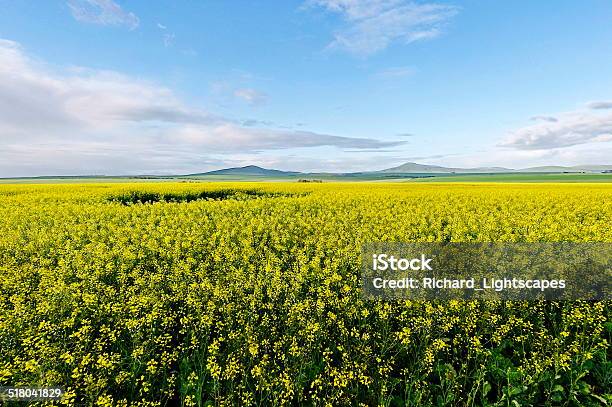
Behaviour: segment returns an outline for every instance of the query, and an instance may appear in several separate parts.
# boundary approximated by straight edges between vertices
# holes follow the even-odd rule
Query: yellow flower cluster
[[[539,302],[463,301],[435,302],[371,300],[361,295],[360,250],[364,242],[458,241],[515,242],[596,241],[612,243],[612,184],[361,184],[137,183],[121,184],[0,186],[0,385],[61,385],[68,392],[62,404],[111,406],[216,405],[537,405],[549,400],[583,404],[611,403],[609,345],[612,329],[609,302]]]

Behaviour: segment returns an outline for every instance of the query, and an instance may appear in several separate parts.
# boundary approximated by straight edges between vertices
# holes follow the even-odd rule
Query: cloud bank
[[[243,153],[260,154],[265,152],[300,148],[381,149],[399,145],[405,142],[339,136],[307,131],[298,131],[279,127],[263,128],[254,123],[244,124],[245,120],[235,120],[222,117],[183,102],[168,88],[115,72],[99,71],[84,68],[58,69],[34,60],[27,55],[18,43],[0,39],[0,176],[59,174],[125,173],[201,171],[217,166],[226,159]]]
[[[602,143],[612,141],[612,111],[600,113],[593,110],[606,110],[612,108],[612,104],[607,108],[609,102],[593,102],[586,105],[590,110],[581,110],[568,112],[553,116],[534,116],[538,123],[515,130],[499,146],[522,150],[544,150],[570,147],[590,143]]]

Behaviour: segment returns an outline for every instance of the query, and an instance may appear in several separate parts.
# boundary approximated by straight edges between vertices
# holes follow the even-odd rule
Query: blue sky
[[[63,0],[44,1],[0,0],[0,176],[59,174],[185,173],[252,164],[289,170],[320,171],[377,170],[410,161],[451,166],[505,166],[517,168],[539,165],[611,164],[612,147],[612,4],[608,1],[414,1],[400,0],[205,1]]]

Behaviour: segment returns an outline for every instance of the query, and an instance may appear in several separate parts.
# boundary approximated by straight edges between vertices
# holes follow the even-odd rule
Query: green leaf
[[[578,383],[580,393],[587,395],[591,393],[591,386],[587,383],[582,381]]]
[[[482,392],[483,396],[487,396],[489,392],[490,392],[492,388],[491,384],[487,381],[485,381],[483,385],[483,389]]]
[[[604,405],[608,405],[608,404],[607,400],[600,396],[595,394],[592,394],[590,395],[599,401]]]
[[[564,389],[562,385],[558,384],[552,389],[553,394],[555,392],[564,392]]]
[[[555,393],[551,396],[551,400],[555,402],[561,402],[564,398],[565,397],[561,394],[559,393]]]

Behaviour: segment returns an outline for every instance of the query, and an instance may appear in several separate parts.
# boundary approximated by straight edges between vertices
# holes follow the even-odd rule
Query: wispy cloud
[[[530,117],[530,120],[535,121],[553,122],[557,122],[558,120],[556,117],[543,115],[538,115]]]
[[[193,57],[197,56],[198,54],[198,53],[195,49],[191,48],[186,48],[181,50],[181,53],[186,56]]]
[[[416,156],[412,156],[404,157],[404,161],[414,161],[433,160],[437,160],[445,158],[457,156],[459,154],[432,154],[434,155]]]
[[[305,3],[305,7],[321,7],[331,12],[339,14],[345,21],[345,25],[334,33],[334,39],[327,47],[342,49],[354,54],[366,56],[380,51],[395,43],[406,44],[439,36],[445,23],[458,13],[459,9],[455,6],[435,3],[420,3],[404,0],[309,0]]]
[[[268,96],[264,93],[251,88],[241,88],[234,91],[234,96],[239,99],[251,105],[260,105],[266,102]]]
[[[546,119],[538,123],[511,132],[509,136],[500,146],[524,150],[552,149],[569,147],[589,143],[600,143],[612,141],[612,112],[597,113],[587,110],[579,110],[559,114],[554,116],[535,116]],[[590,109],[606,109],[607,102],[593,102],[587,105]]]
[[[0,40],[0,176],[35,175],[58,173],[129,173],[197,171],[209,168],[212,163],[230,159],[235,155],[247,152],[253,154],[299,148],[382,149],[403,144],[401,142],[341,136],[309,131],[296,131],[277,125],[262,127],[262,122],[244,122],[219,116],[180,100],[170,89],[115,72],[99,71],[82,68],[74,70],[49,69],[29,57],[17,42]]]
[[[591,109],[599,110],[612,109],[612,101],[597,101],[595,102],[589,102],[587,106]]]
[[[376,73],[375,76],[382,79],[395,79],[407,77],[414,75],[416,71],[413,67],[405,66],[399,67],[393,67],[384,69]]]
[[[171,47],[174,43],[175,38],[176,38],[175,34],[171,32],[167,32],[167,26],[160,23],[157,23],[157,27],[161,30],[163,31],[162,39],[163,43],[166,48]]]
[[[164,34],[163,38],[163,42],[165,47],[169,47],[173,45],[175,38],[175,34],[171,33],[167,33],[169,34]]]
[[[171,135],[173,140],[187,143],[194,146],[205,146],[207,150],[222,153],[232,153],[238,150],[242,152],[256,152],[294,148],[332,146],[340,148],[357,149],[366,151],[388,147],[398,146],[405,143],[400,141],[381,141],[373,139],[336,136],[306,131],[299,131],[280,129],[245,128],[232,123],[226,123],[212,127],[192,126],[184,127]]]
[[[111,0],[68,0],[67,3],[71,11],[73,17],[77,20],[82,22],[103,25],[108,25],[125,26],[132,30],[139,26],[139,19],[134,13],[123,10],[121,6]]]

